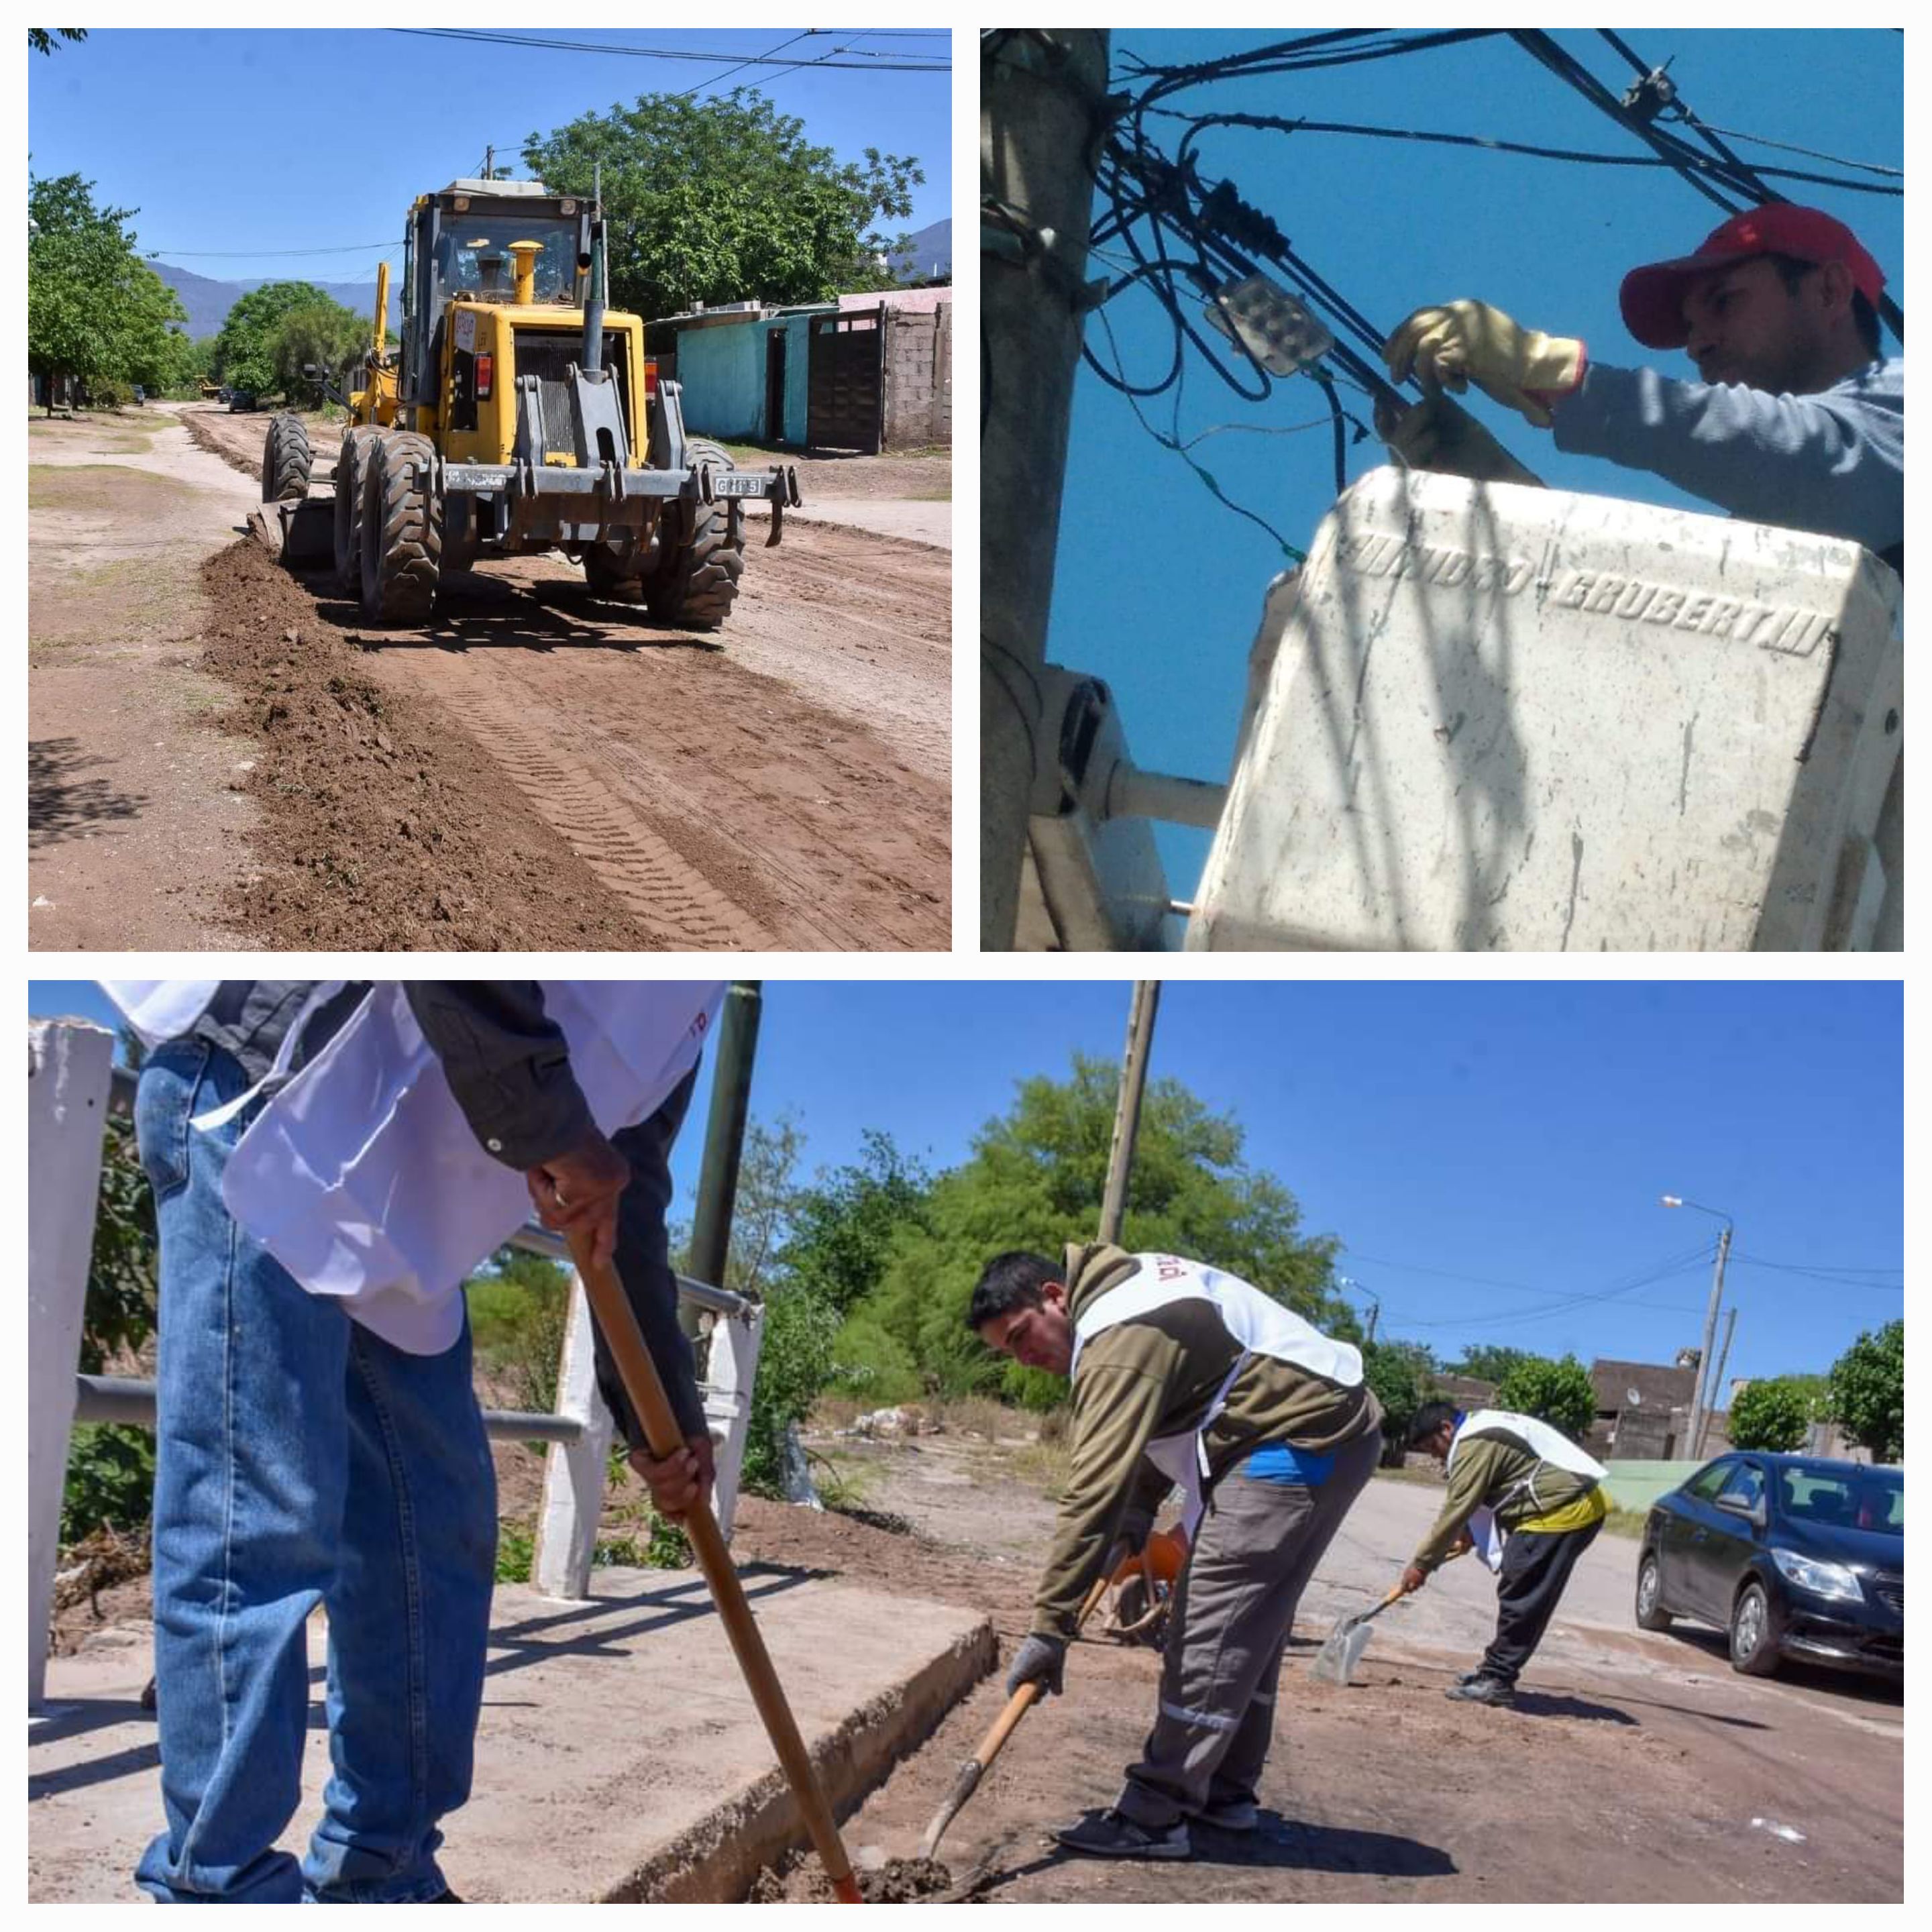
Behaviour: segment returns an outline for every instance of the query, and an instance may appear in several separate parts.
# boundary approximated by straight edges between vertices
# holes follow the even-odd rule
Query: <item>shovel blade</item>
[[[1324,1643],[1312,1667],[1311,1674],[1318,1680],[1346,1685],[1352,1681],[1352,1671],[1375,1634],[1372,1627],[1366,1620],[1356,1620],[1340,1624]]]

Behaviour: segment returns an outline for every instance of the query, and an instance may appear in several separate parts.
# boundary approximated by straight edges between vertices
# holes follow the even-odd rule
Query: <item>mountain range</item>
[[[195,338],[217,334],[236,301],[272,278],[218,280],[158,260],[150,263],[160,278],[176,291],[188,314],[188,333]],[[949,217],[915,232],[895,261],[895,271],[902,280],[923,279],[950,272],[951,222]],[[361,316],[373,316],[376,284],[373,278],[362,282],[315,282],[325,294]],[[392,277],[389,317],[392,332],[400,329],[400,278]],[[310,279],[294,274],[281,279]]]

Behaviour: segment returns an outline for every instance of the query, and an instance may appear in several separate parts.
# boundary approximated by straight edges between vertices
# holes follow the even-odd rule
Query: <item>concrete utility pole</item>
[[[1121,1238],[1127,1191],[1160,988],[1159,981],[1136,982],[1132,998],[1108,1174],[1098,1236],[1103,1244],[1118,1244]]]
[[[1734,1306],[1727,1313],[1724,1337],[1718,1356],[1716,1370],[1709,1392],[1709,1401],[1703,1425],[1704,1432],[1708,1433],[1710,1412],[1713,1411],[1722,1394],[1724,1370],[1727,1361],[1738,1312]],[[1700,1434],[1695,1444],[1694,1454],[1700,1458],[1703,1454],[1703,1436]]]
[[[712,1093],[693,1222],[688,1270],[694,1279],[710,1286],[723,1287],[761,1010],[761,982],[736,982],[729,988],[718,1039]],[[692,1307],[689,1317],[694,1328],[698,1312]],[[680,1303],[681,1321],[688,1304]]]
[[[1690,1415],[1686,1431],[1694,1456],[1700,1453],[1712,1396],[1715,1391],[1711,1380],[1712,1354],[1718,1315],[1722,1298],[1725,1267],[1732,1240],[1732,1223],[1729,1215],[1678,1196],[1661,1196],[1660,1204],[1668,1208],[1687,1208],[1718,1218],[1724,1223],[1717,1250],[1712,1288],[1709,1294]]]
[[[981,948],[994,951],[1012,948],[1034,776],[1042,748],[1041,680],[1073,385],[1088,298],[1084,274],[1096,151],[1104,133],[1109,41],[1106,30],[998,29],[982,37]]]

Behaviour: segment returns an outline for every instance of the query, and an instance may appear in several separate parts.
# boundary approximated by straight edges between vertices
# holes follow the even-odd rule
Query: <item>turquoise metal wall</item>
[[[754,320],[742,323],[680,329],[677,337],[677,375],[682,388],[682,406],[687,430],[722,440],[763,440],[766,329]]]
[[[716,439],[760,441],[770,440],[765,418],[768,343],[771,334],[782,329],[786,339],[783,437],[787,442],[802,448],[807,436],[811,314],[681,329],[677,333],[677,376],[683,386],[682,404],[687,430]]]

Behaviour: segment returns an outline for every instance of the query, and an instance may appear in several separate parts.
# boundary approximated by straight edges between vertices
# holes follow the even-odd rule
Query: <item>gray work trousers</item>
[[[1130,1768],[1115,1808],[1146,1829],[1162,1830],[1208,1806],[1253,1799],[1271,1741],[1277,1682],[1283,1649],[1300,1595],[1348,1508],[1370,1479],[1382,1453],[1380,1429],[1338,1448],[1327,1479],[1312,1487],[1252,1478],[1241,1464],[1219,1481],[1177,1590],[1165,1652],[1158,1712],[1139,1762]]]

